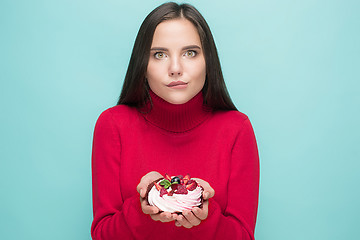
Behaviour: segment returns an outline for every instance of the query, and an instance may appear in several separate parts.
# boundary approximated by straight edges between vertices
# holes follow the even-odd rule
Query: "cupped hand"
[[[154,181],[158,179],[163,177],[160,173],[155,171],[152,171],[148,173],[141,178],[140,182],[137,186],[137,190],[140,195],[141,198],[145,198],[148,185]]]
[[[195,180],[204,188],[203,195],[203,200],[204,200],[203,204],[201,208],[197,207],[194,207],[190,212],[189,210],[183,211],[182,215],[177,215],[176,218],[175,225],[179,227],[191,228],[195,226],[197,226],[204,220],[208,217],[208,207],[209,203],[208,199],[212,198],[215,194],[215,190],[211,187],[209,183],[201,179],[197,178],[192,178]]]
[[[149,205],[148,201],[144,198],[141,198],[140,196],[140,201],[142,210],[144,214],[148,214],[154,221],[169,222],[176,220],[176,218],[177,214],[168,212],[161,212],[157,207]]]
[[[137,190],[140,195],[140,201],[142,210],[144,214],[148,214],[155,221],[167,222],[174,221],[176,218],[177,214],[168,212],[160,212],[160,211],[157,207],[149,205],[149,204],[146,198],[146,193],[148,185],[154,181],[162,177],[162,175],[155,171],[153,171],[148,173],[141,178],[140,182],[137,187]]]
[[[213,197],[215,195],[215,191],[210,185],[208,182],[199,178],[191,178],[197,181],[204,189],[203,194],[203,199],[204,201],[209,199]]]
[[[183,227],[187,228],[191,228],[195,226],[197,226],[204,220],[208,217],[208,209],[209,201],[207,200],[203,202],[203,204],[202,208],[196,207],[194,207],[191,211],[189,210],[183,211],[182,215],[177,215],[176,218],[175,225],[179,227],[183,226]]]

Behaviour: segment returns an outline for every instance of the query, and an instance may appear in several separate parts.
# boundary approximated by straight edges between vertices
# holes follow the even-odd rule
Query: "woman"
[[[102,112],[95,126],[92,158],[94,219],[91,230],[92,237],[97,240],[120,239],[157,239],[161,238],[178,239],[253,239],[257,212],[259,179],[259,162],[256,142],[250,121],[246,115],[237,111],[228,94],[223,78],[215,44],[209,28],[202,16],[193,6],[186,4],[166,3],[153,10],[146,18],[142,24],[136,39],[118,105]],[[179,215],[174,213],[160,212],[157,207],[149,205],[145,197],[148,184],[162,176],[165,172],[173,175],[188,174],[197,179],[204,188],[204,202],[202,208],[196,207]]]

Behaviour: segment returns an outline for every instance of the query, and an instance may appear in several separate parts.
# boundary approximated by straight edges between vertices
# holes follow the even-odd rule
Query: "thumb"
[[[137,190],[141,197],[144,198],[146,193],[145,186],[144,184],[140,183],[139,183],[137,187]]]

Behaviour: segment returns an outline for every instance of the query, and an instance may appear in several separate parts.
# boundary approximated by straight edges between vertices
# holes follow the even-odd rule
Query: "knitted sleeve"
[[[239,132],[232,151],[231,164],[231,172],[228,183],[227,206],[223,212],[217,202],[211,198],[209,202],[209,213],[208,218],[197,227],[192,228],[194,235],[201,236],[207,235],[209,239],[223,239],[254,240],[254,234],[258,204],[259,178],[259,159],[257,146],[254,133],[249,119],[246,119],[243,126]]]
[[[152,231],[142,231],[145,226],[151,226],[151,219],[141,212],[139,194],[125,200],[122,198],[119,180],[120,154],[121,148],[120,138],[114,125],[111,112],[107,110],[100,115],[95,126],[93,141],[92,158],[93,203],[93,207],[94,219],[91,228],[91,234],[93,239],[100,240],[127,239],[145,239]]]

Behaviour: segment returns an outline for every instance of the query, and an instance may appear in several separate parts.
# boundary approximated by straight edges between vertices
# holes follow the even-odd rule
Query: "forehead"
[[[190,21],[184,18],[180,18],[178,19],[174,19],[165,21],[159,24],[156,28],[154,34],[152,43],[152,47],[166,47],[171,48],[171,47],[175,48],[184,46],[189,45],[193,45],[195,44],[201,47],[201,42],[200,37],[196,28]]]

